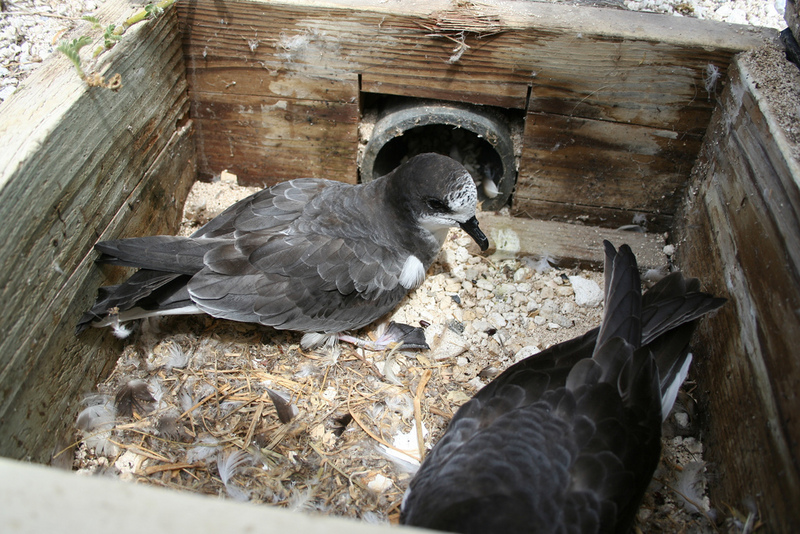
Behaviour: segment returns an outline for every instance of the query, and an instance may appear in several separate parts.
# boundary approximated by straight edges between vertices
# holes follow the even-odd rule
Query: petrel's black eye
[[[435,198],[430,198],[426,200],[428,206],[432,211],[443,212],[447,212],[451,211],[447,205],[441,201]]]

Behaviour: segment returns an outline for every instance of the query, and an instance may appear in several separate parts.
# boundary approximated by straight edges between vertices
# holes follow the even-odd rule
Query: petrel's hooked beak
[[[482,251],[486,251],[489,246],[489,240],[481,230],[477,218],[474,216],[464,223],[460,223],[461,228],[474,239]]]

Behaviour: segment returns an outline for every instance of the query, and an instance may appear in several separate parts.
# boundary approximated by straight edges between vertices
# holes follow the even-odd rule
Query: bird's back
[[[608,243],[606,269],[606,312],[601,326],[580,337],[555,346],[512,366],[462,406],[410,485],[402,513],[403,523],[455,532],[624,532],[630,525],[659,458],[662,414],[662,389],[682,378],[676,370],[683,369],[693,320],[725,302],[697,292],[696,282],[686,282],[677,272],[652,289],[652,295],[642,298],[635,258],[626,245],[617,251]]]

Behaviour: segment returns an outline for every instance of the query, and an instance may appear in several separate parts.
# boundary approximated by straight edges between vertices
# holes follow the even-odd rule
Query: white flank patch
[[[174,315],[181,315],[198,314],[205,313],[196,306],[196,305],[193,304],[182,307],[168,310],[144,310],[140,308],[134,308],[120,312],[118,315],[110,315],[98,322],[90,323],[94,327],[101,327],[118,325],[120,323],[150,317]]]
[[[662,397],[662,421],[665,421],[673,407],[679,391],[680,387],[688,375],[689,368],[692,361],[692,354],[689,353],[683,365],[673,381],[665,392]]]
[[[421,285],[425,277],[425,270],[421,261],[415,255],[410,255],[405,262],[405,263],[399,277],[399,283],[408,290],[413,289]]]

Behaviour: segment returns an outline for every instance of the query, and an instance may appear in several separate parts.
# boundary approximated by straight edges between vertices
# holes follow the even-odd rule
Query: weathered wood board
[[[515,257],[531,257],[538,258],[545,255],[556,259],[558,268],[567,268],[576,267],[602,270],[604,261],[603,240],[608,240],[618,247],[623,244],[628,244],[636,255],[638,265],[641,270],[654,269],[667,269],[669,258],[663,253],[664,243],[660,235],[574,224],[506,216],[489,213],[480,213],[479,218],[481,227],[490,239],[489,253]],[[480,252],[477,246],[471,243],[470,246],[476,254]]]
[[[73,426],[74,407],[81,394],[93,388],[104,369],[119,356],[90,333],[76,341],[74,329],[77,318],[90,304],[104,275],[93,263],[92,246],[100,237],[174,231],[180,220],[182,205],[194,176],[194,143],[191,122],[178,126],[188,115],[185,72],[174,9],[156,21],[133,27],[113,50],[104,55],[97,71],[107,77],[119,72],[123,83],[118,92],[85,85],[65,57],[54,57],[28,80],[0,109],[0,219],[7,221],[0,250],[0,295],[6,311],[0,321],[0,455],[47,462],[59,433]],[[127,2],[115,1],[105,4],[100,20],[117,22],[132,14]]]
[[[758,70],[749,55],[734,61],[730,82],[715,115],[676,228],[680,240],[676,262],[688,274],[700,277],[710,290],[731,300],[716,316],[702,323],[700,339],[704,354],[697,354],[696,376],[709,413],[704,441],[707,461],[714,465],[721,475],[712,479],[712,502],[724,502],[746,512],[745,499],[754,499],[770,533],[800,531],[800,419],[800,359],[796,358],[800,339],[800,172],[797,157],[799,145],[787,139],[766,98],[762,68],[778,69],[791,89],[789,94],[782,92],[778,98],[800,102],[800,73],[783,59],[782,49],[758,55]]]
[[[376,0],[337,2],[192,0],[178,4],[198,139],[200,172],[208,177],[228,168],[244,183],[263,185],[301,176],[317,176],[355,182],[361,95],[369,93],[438,99],[524,110],[527,117],[513,207],[515,215],[572,220],[607,226],[628,225],[635,214],[643,214],[653,232],[668,229],[733,54],[774,38],[774,32],[701,20],[613,10],[518,1],[506,1],[457,7],[445,0],[417,3]]]
[[[693,162],[687,155],[699,151],[701,136],[685,134],[682,139],[672,130],[600,120],[585,119],[547,113],[530,112],[526,120],[526,136],[513,210],[514,214],[546,219],[575,220],[598,226],[619,226],[633,223],[635,218],[645,220],[649,231],[665,232],[671,225],[674,212]]]

